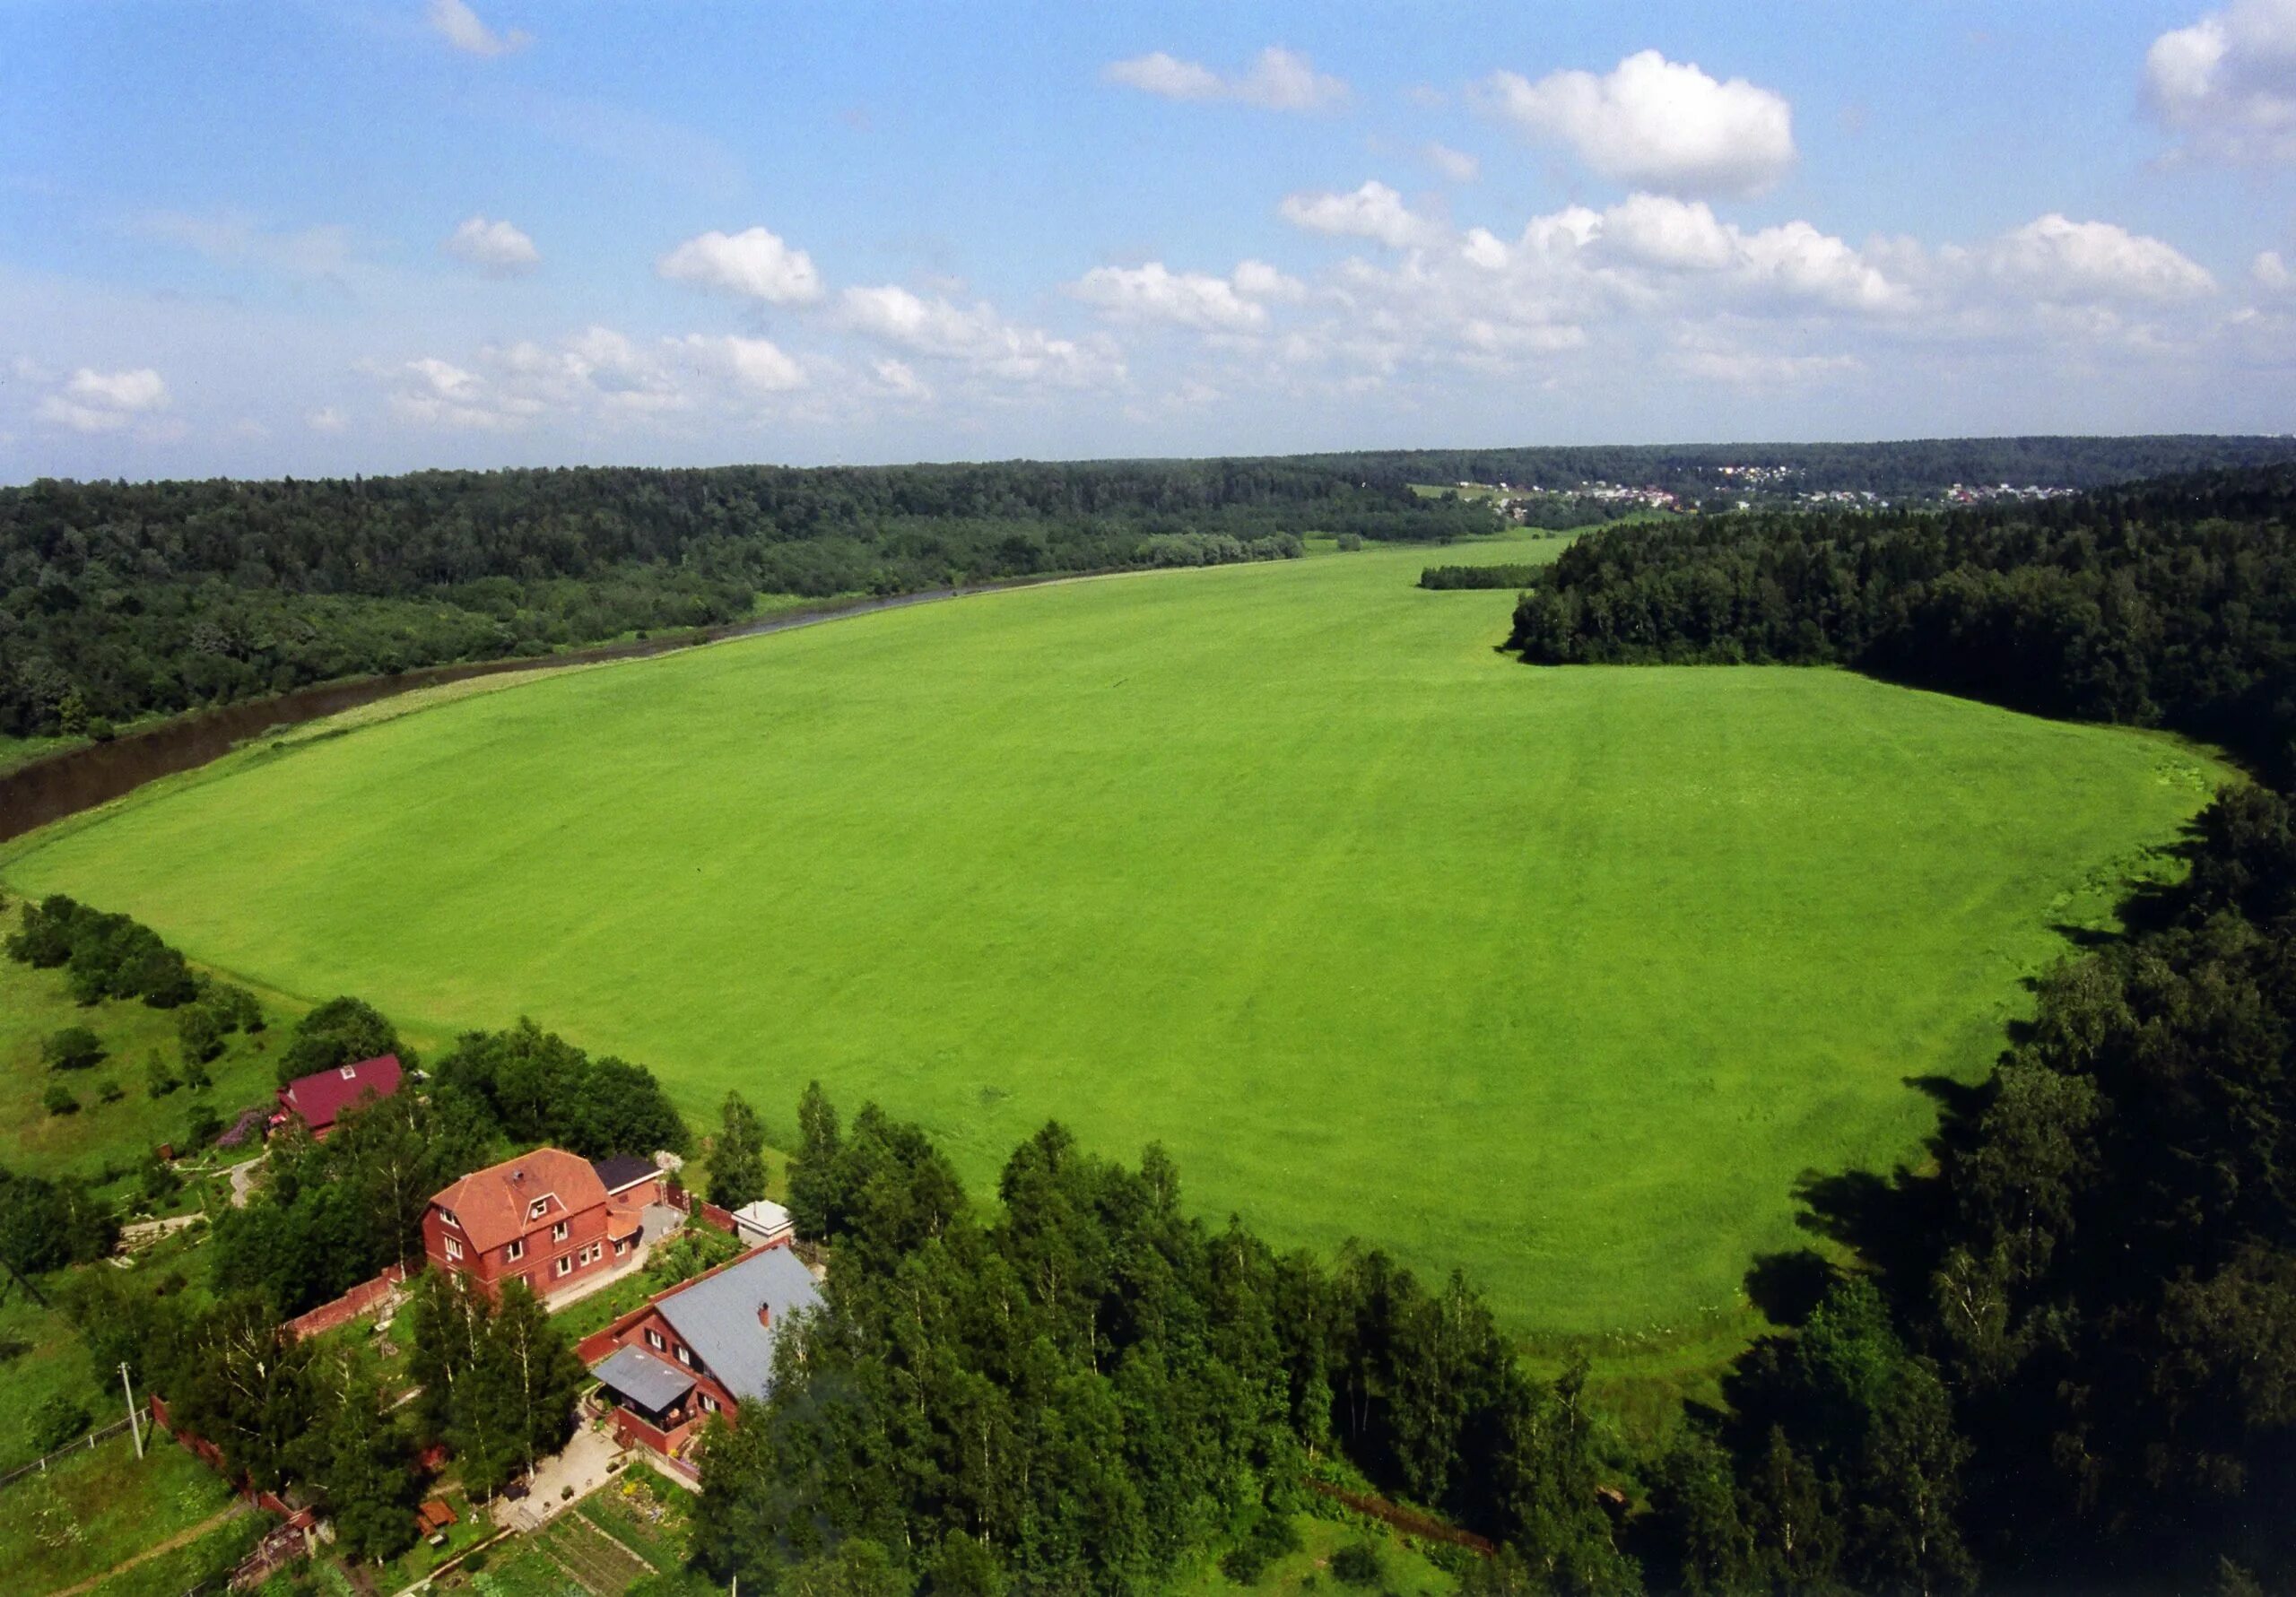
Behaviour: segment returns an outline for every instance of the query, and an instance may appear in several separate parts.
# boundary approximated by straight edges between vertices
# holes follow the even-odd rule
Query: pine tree
[[[758,1117],[738,1093],[728,1092],[723,1107],[723,1128],[710,1154],[710,1177],[708,1193],[710,1202],[731,1211],[764,1197],[767,1176],[762,1128]]]
[[[818,1081],[809,1082],[800,1100],[798,1113],[799,1140],[788,1168],[788,1206],[796,1235],[810,1240],[824,1239],[830,1235],[835,1221],[836,1163],[841,1148],[838,1114]]]

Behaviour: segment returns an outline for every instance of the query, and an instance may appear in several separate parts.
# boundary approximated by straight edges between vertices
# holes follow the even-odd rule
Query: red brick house
[[[582,1342],[579,1350],[612,1404],[614,1432],[623,1445],[643,1445],[691,1475],[686,1454],[697,1433],[714,1413],[731,1420],[741,1402],[763,1398],[770,1388],[776,1340],[793,1316],[822,1303],[813,1276],[790,1247],[780,1245],[750,1251],[743,1257],[665,1291]]]
[[[279,1108],[269,1121],[274,1127],[297,1116],[303,1120],[316,1138],[323,1141],[343,1114],[367,1098],[385,1098],[396,1093],[403,1080],[401,1063],[396,1055],[386,1055],[300,1077],[275,1092]]]
[[[547,1298],[634,1257],[643,1240],[643,1204],[613,1200],[590,1161],[546,1147],[466,1176],[432,1197],[422,1222],[425,1254],[431,1267],[465,1275],[492,1295],[509,1280],[521,1279],[539,1297]]]

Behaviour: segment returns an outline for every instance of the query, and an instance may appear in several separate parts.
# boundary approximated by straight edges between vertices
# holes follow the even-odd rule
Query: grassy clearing
[[[540,1017],[586,1046],[650,1062],[700,1122],[739,1087],[783,1140],[807,1077],[922,1120],[984,1191],[1006,1151],[1050,1115],[1115,1155],[1162,1140],[1208,1216],[1237,1211],[1283,1244],[1372,1237],[1431,1272],[1465,1266],[1526,1334],[1590,1338],[1636,1359],[1743,1332],[1742,1273],[1757,1253],[1801,1245],[1790,1190],[1796,1176],[1916,1158],[1935,1112],[1912,1079],[1979,1075],[2029,997],[2021,983],[2065,950],[2055,924],[2103,922],[2119,881],[2200,805],[2221,768],[2168,739],[2042,721],[1828,671],[1525,668],[1495,654],[1513,595],[1415,590],[1428,551],[1410,549],[1036,588],[914,608],[535,681],[282,751],[251,751],[0,853],[8,881],[132,911],[199,958],[301,994],[362,992],[421,1031]],[[1440,558],[1534,559],[1561,541],[1492,538]]]
[[[1353,1591],[1392,1593],[1394,1597],[1444,1597],[1458,1589],[1456,1579],[1382,1529],[1368,1529],[1331,1520],[1300,1515],[1295,1520],[1303,1544],[1300,1550],[1271,1563],[1252,1585],[1241,1586],[1225,1577],[1213,1564],[1174,1584],[1175,1597],[1206,1597],[1241,1591],[1287,1594],[1309,1591],[1342,1594]],[[1378,1549],[1381,1578],[1376,1585],[1352,1587],[1337,1580],[1330,1571],[1331,1557],[1345,1545],[1367,1541]]]
[[[0,1282],[0,1471],[39,1458],[42,1451],[29,1432],[35,1408],[52,1395],[79,1403],[97,1427],[126,1416],[125,1397],[117,1385],[99,1382],[84,1345],[63,1314],[38,1304],[14,1281]],[[58,1281],[49,1281],[50,1296]]]
[[[44,1476],[11,1485],[0,1501],[0,1571],[8,1571],[6,1590],[33,1596],[64,1589],[97,1576],[229,1508],[233,1498],[221,1479],[188,1452],[162,1438],[147,1437],[148,1455],[139,1462],[130,1438],[124,1434],[53,1466]]]
[[[273,1029],[256,1036],[232,1035],[223,1055],[207,1066],[213,1085],[197,1093],[182,1085],[157,1098],[147,1090],[148,1061],[156,1054],[172,1077],[183,1076],[175,1011],[149,1009],[138,1001],[109,1001],[83,1009],[72,1000],[61,971],[37,970],[0,957],[0,1167],[48,1176],[76,1175],[95,1180],[132,1171],[163,1142],[184,1146],[192,1103],[202,1099],[228,1124],[245,1107],[269,1103],[274,1083],[274,1047],[283,1034],[274,1011]],[[41,1044],[54,1031],[71,1026],[86,1026],[104,1042],[107,1057],[91,1069],[57,1072],[42,1063]],[[41,1104],[44,1092],[60,1079],[82,1106],[76,1113],[51,1116]],[[116,1101],[103,1101],[107,1082],[120,1090]]]
[[[275,1520],[263,1514],[248,1513],[233,1519],[182,1547],[152,1557],[99,1583],[89,1597],[180,1597],[204,1582],[227,1576],[254,1549]]]

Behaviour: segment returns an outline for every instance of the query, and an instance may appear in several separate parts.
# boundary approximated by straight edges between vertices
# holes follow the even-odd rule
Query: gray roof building
[[[788,1247],[769,1247],[753,1252],[740,1262],[660,1298],[654,1306],[720,1384],[744,1401],[763,1397],[770,1387],[774,1348],[781,1330],[792,1315],[820,1307],[822,1300],[812,1275]]]
[[[638,1348],[624,1346],[597,1366],[593,1372],[601,1382],[657,1414],[665,1411],[696,1384],[691,1376]]]

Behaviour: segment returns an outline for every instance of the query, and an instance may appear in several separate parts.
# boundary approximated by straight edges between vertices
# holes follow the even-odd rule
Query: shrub
[[[1335,1578],[1347,1584],[1368,1587],[1378,1584],[1383,1577],[1383,1562],[1378,1547],[1368,1541],[1359,1541],[1344,1545],[1333,1554],[1330,1562],[1330,1570]]]
[[[194,1149],[204,1147],[213,1141],[222,1132],[224,1124],[213,1107],[204,1101],[196,1100],[191,1105],[187,1119],[187,1147]]]
[[[1281,1557],[1298,1550],[1302,1544],[1296,1526],[1289,1515],[1273,1512],[1263,1512],[1244,1541],[1223,1555],[1219,1562],[1222,1574],[1239,1585],[1254,1585],[1269,1564]]]
[[[204,1063],[218,1057],[223,1050],[224,1028],[216,1013],[205,1002],[185,1007],[179,1011],[177,1024],[180,1051],[187,1063]]]
[[[63,1029],[50,1035],[42,1044],[42,1057],[50,1069],[78,1070],[91,1067],[104,1057],[105,1050],[100,1039],[87,1027],[74,1026]]]
[[[252,1035],[265,1029],[265,1018],[259,1003],[247,989],[234,985],[219,983],[212,985],[202,1001],[203,1007],[209,1011],[223,1032],[243,1031]]]
[[[1348,533],[1338,534],[1335,541],[1337,549],[1342,551],[1359,551],[1364,547],[1364,541],[1361,535],[1358,534]]]
[[[186,1060],[184,1067],[184,1080],[186,1084],[195,1090],[204,1090],[213,1086],[213,1079],[204,1063],[195,1059]]]
[[[99,1097],[100,1101],[107,1104],[121,1101],[125,1095],[125,1091],[116,1081],[107,1079],[99,1085]]]
[[[415,1062],[411,1053],[401,1046],[392,1024],[373,1007],[356,998],[345,996],[331,1000],[309,1012],[298,1024],[292,1040],[278,1063],[278,1085],[284,1086],[302,1076],[387,1054],[396,1054],[410,1069]]]
[[[51,1083],[43,1094],[42,1102],[47,1112],[50,1116],[63,1115],[77,1112],[81,1106],[74,1094],[61,1081]]]
[[[147,1093],[154,1099],[163,1098],[178,1089],[181,1083],[168,1067],[160,1055],[155,1050],[147,1058],[146,1073]]]
[[[83,1405],[62,1393],[51,1393],[33,1407],[27,1420],[27,1438],[36,1452],[44,1454],[57,1450],[88,1430],[91,1419]]]

